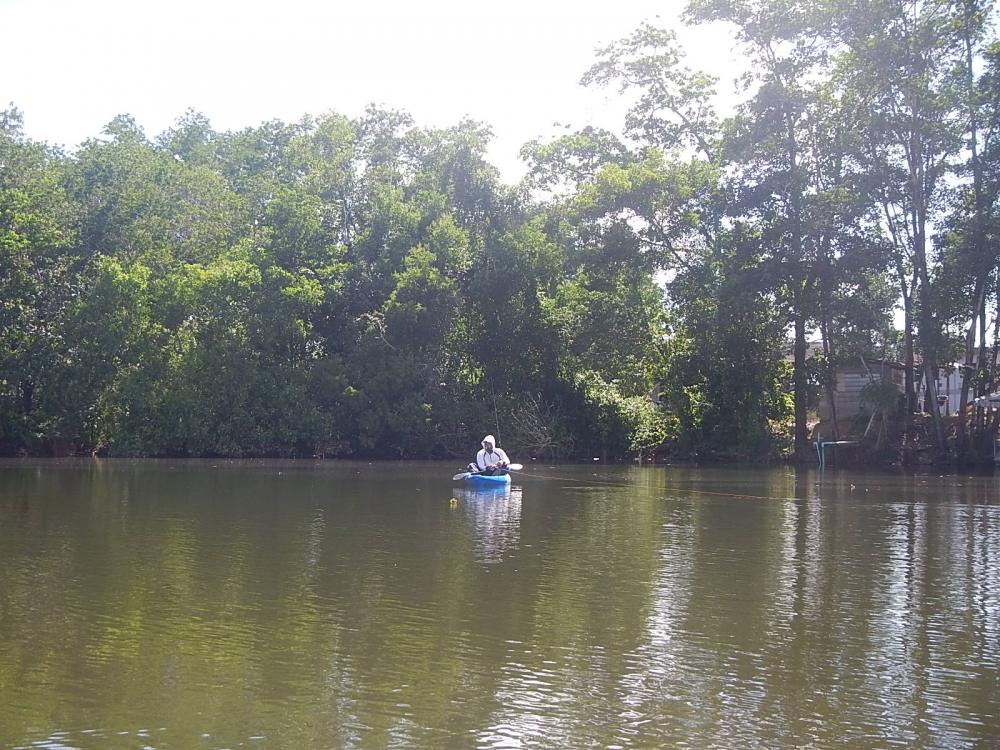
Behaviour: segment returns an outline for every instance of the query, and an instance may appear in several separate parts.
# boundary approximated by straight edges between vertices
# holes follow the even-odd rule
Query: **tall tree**
[[[840,59],[841,74],[852,83],[861,111],[867,114],[868,155],[875,178],[875,195],[883,207],[885,221],[897,253],[896,268],[904,305],[907,370],[913,372],[914,360],[909,331],[913,315],[916,319],[924,382],[939,448],[945,444],[936,391],[939,357],[943,347],[939,305],[933,284],[934,269],[929,236],[943,182],[962,146],[962,97],[955,83],[965,56],[960,34],[963,12],[960,5],[946,0],[877,0],[866,4],[839,3],[838,39],[848,50]],[[906,386],[911,412],[914,406],[915,382],[909,375]]]
[[[988,322],[987,303],[991,278],[995,280],[998,269],[997,253],[991,250],[990,229],[996,216],[998,188],[996,178],[989,180],[989,159],[996,156],[1000,139],[1000,83],[997,66],[1000,47],[994,40],[991,44],[984,30],[995,5],[989,0],[961,0],[958,36],[964,53],[960,64],[961,75],[958,84],[963,93],[967,162],[960,171],[967,181],[959,211],[968,216],[964,223],[964,251],[960,264],[972,270],[973,281],[972,302],[966,334],[959,413],[965,415],[970,393],[974,397],[986,395],[991,385],[988,366]],[[959,453],[966,454],[970,448],[965,419],[959,419]],[[979,443],[985,424],[984,412],[980,410],[974,423],[973,436],[975,443]],[[984,58],[987,63],[983,72],[978,71]]]
[[[39,448],[53,428],[52,415],[41,405],[51,392],[50,377],[59,366],[68,343],[61,335],[60,321],[79,290],[79,262],[74,250],[77,234],[77,212],[64,187],[63,154],[24,136],[21,112],[13,107],[0,111],[0,449]]]
[[[533,175],[546,182],[556,181],[572,192],[558,205],[575,230],[572,246],[589,251],[597,262],[577,282],[605,278],[609,270],[630,269],[660,278],[666,285],[669,322],[660,317],[652,340],[661,342],[658,353],[644,356],[650,363],[662,359],[653,371],[661,379],[657,389],[669,412],[677,416],[678,446],[685,451],[731,451],[734,443],[747,453],[768,452],[770,417],[782,411],[763,404],[771,391],[755,378],[733,376],[734,371],[745,373],[748,361],[767,383],[776,383],[773,365],[781,356],[768,345],[776,340],[765,322],[760,337],[740,337],[739,326],[754,305],[751,278],[761,279],[745,268],[744,243],[734,252],[734,234],[724,227],[723,133],[712,106],[714,79],[685,67],[673,34],[645,24],[632,34],[600,51],[598,60],[584,76],[584,84],[616,86],[630,102],[622,141],[590,128],[532,149]],[[727,345],[721,352],[715,344],[724,339]],[[572,299],[566,287],[562,299]]]
[[[808,198],[819,189],[813,181],[818,154],[810,153],[810,124],[819,109],[815,80],[822,72],[824,46],[814,30],[827,19],[825,6],[808,0],[791,3],[773,0],[691,0],[685,15],[693,22],[724,21],[735,24],[737,35],[753,66],[743,79],[744,85],[755,90],[734,121],[728,156],[741,173],[735,183],[743,198],[739,212],[759,223],[787,303],[793,338],[794,452],[801,460],[810,454],[807,431],[807,327],[814,316],[814,294],[817,278],[816,227],[809,227]]]

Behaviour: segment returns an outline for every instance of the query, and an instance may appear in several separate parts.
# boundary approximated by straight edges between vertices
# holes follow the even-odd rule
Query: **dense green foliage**
[[[927,402],[944,445],[932,381],[941,364],[965,361],[963,403],[997,389],[1000,147],[1000,51],[988,32],[993,6],[983,0],[851,3],[834,0],[691,0],[689,22],[731,22],[754,67],[744,78],[745,102],[726,120],[713,111],[714,80],[685,66],[672,33],[645,25],[599,52],[583,83],[617,88],[630,105],[620,134],[588,128],[523,148],[530,172],[521,186],[505,186],[485,157],[490,129],[470,120],[445,129],[420,128],[404,113],[372,108],[356,119],[336,114],[221,133],[194,111],[152,140],[127,116],[68,155],[27,138],[16,108],[0,114],[0,452],[100,451],[115,455],[357,455],[415,457],[465,455],[488,430],[521,455],[621,457],[649,452],[764,457],[788,450],[807,455],[807,403],[818,385],[832,395],[837,365],[860,355],[896,356],[907,365],[906,400],[916,410],[919,375],[930,376]],[[961,450],[973,455],[996,424],[982,410],[959,425]],[[822,336],[822,354],[808,360],[807,332]],[[891,312],[900,298],[904,330],[892,330]]]
[[[58,154],[24,137],[16,110],[7,111],[2,132],[3,346],[0,352],[1,444],[6,451],[96,450],[118,455],[315,455],[442,456],[469,452],[486,430],[545,454],[601,450],[619,456],[660,441],[634,435],[639,426],[648,432],[653,407],[639,408],[635,399],[650,388],[648,349],[658,334],[661,299],[649,276],[624,263],[588,282],[574,257],[546,230],[544,214],[517,190],[502,186],[483,156],[490,133],[472,121],[442,131],[417,128],[401,113],[373,110],[354,120],[334,115],[293,124],[271,123],[236,133],[217,133],[194,112],[153,141],[123,117],[72,155]],[[532,406],[561,414],[542,429],[524,419]]]

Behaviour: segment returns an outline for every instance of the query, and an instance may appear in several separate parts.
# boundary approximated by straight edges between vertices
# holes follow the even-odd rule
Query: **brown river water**
[[[990,476],[871,474],[797,468],[526,466],[509,489],[481,490],[452,482],[455,464],[251,461],[0,461],[0,747],[93,748],[1000,748],[1000,479]]]

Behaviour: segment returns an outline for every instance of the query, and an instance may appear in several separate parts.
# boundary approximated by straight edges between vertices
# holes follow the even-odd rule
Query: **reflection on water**
[[[517,549],[520,535],[522,487],[506,485],[497,487],[464,486],[455,490],[455,498],[461,502],[463,508],[471,519],[477,559],[488,564],[503,561],[504,555]]]
[[[69,748],[198,747],[410,747],[975,748],[996,746],[1000,734],[1000,486],[994,477],[924,477],[762,470],[561,467],[520,474],[513,488],[483,489],[453,485],[444,465],[283,462],[9,462],[0,466],[0,746]]]

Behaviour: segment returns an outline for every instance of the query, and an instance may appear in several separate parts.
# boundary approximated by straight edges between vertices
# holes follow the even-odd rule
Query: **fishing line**
[[[518,475],[523,475],[560,481],[574,482],[580,484],[590,483],[591,484],[599,484],[624,487],[633,486],[633,483],[620,481],[614,482],[612,481],[589,478],[569,477],[543,474],[533,472],[527,473],[523,471],[515,473]]]
[[[634,487],[638,486],[635,482],[602,480],[593,478],[570,477],[520,471],[515,474],[553,480],[571,482],[578,484],[595,484],[622,487]],[[763,500],[799,500],[803,498],[753,495],[745,493],[729,493],[717,492],[692,488],[665,488],[672,492],[682,492],[693,494],[711,495],[721,497],[744,498]]]
[[[491,394],[493,402],[495,415],[495,429],[497,444],[497,446],[502,447],[501,434],[499,427],[499,421],[497,403],[492,375],[489,377],[490,383]]]

